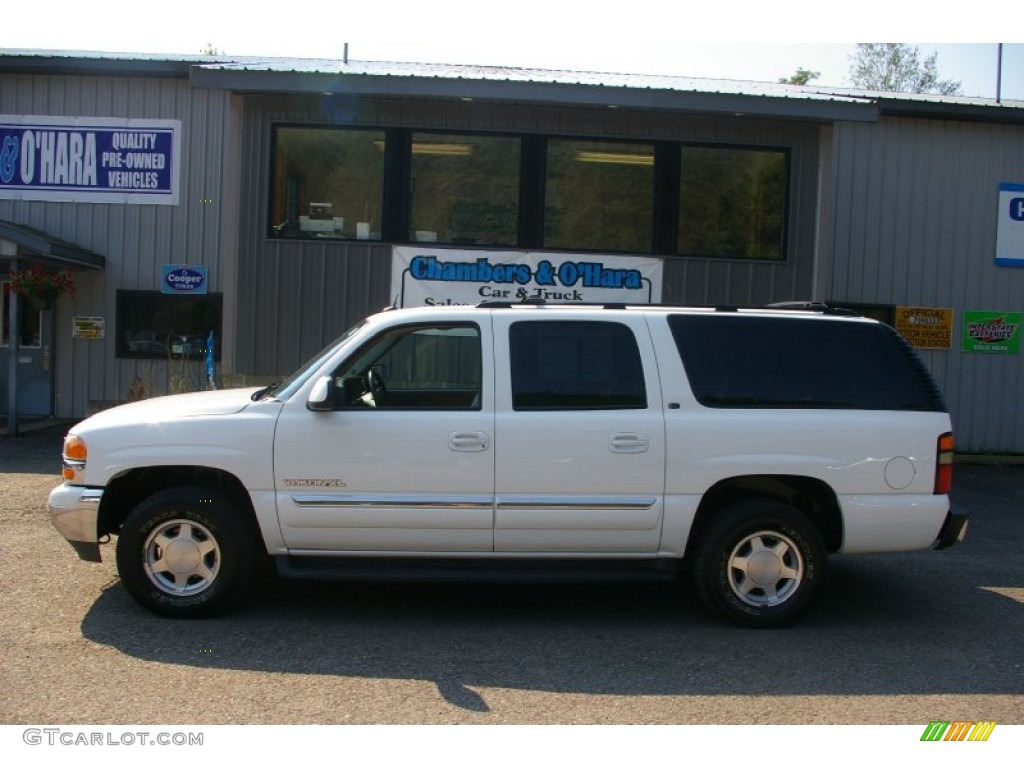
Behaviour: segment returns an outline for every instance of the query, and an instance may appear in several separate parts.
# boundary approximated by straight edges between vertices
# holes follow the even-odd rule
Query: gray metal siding
[[[0,74],[0,113],[72,116],[181,119],[182,123],[179,202],[176,206],[0,200],[0,219],[29,225],[105,256],[107,268],[101,272],[76,272],[77,298],[61,300],[56,315],[56,415],[81,416],[96,404],[125,400],[131,380],[137,376],[151,386],[150,395],[167,391],[167,364],[162,361],[121,360],[115,356],[115,300],[117,288],[158,291],[162,265],[170,262],[208,266],[211,293],[224,291],[226,305],[233,300],[233,287],[221,275],[221,247],[232,240],[223,233],[234,225],[221,214],[224,207],[237,211],[225,198],[224,146],[230,134],[230,96],[221,90],[192,90],[186,80]],[[105,317],[106,337],[101,342],[71,339],[72,315]],[[230,338],[223,353],[230,361]]]
[[[245,99],[243,154],[249,161],[243,167],[239,266],[238,351],[236,360],[239,372],[261,375],[281,375],[290,371],[351,324],[390,302],[390,244],[279,241],[266,238],[272,125],[278,122],[319,124],[391,126],[431,129],[523,133],[788,147],[791,151],[791,204],[787,261],[774,263],[719,259],[666,258],[663,301],[705,304],[751,304],[810,298],[813,291],[819,126],[795,122],[709,118],[705,116],[592,108],[533,107],[452,102],[324,97],[318,99],[247,95]]]
[[[888,118],[875,125],[837,124],[832,159],[835,182],[826,203],[834,219],[826,299],[911,306],[950,307],[955,310],[953,348],[948,351],[920,351],[938,380],[953,414],[959,450],[1024,452],[1024,410],[1019,403],[1024,387],[1024,359],[1019,355],[988,355],[960,352],[960,327],[964,310],[1022,311],[1024,303],[1024,270],[994,265],[998,186],[1000,182],[1024,182],[1024,128],[1016,126]]]

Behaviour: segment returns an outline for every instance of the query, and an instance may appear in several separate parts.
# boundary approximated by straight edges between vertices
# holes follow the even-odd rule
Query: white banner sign
[[[178,197],[181,120],[23,115],[0,115],[0,199],[61,201],[66,202],[177,205]]]
[[[999,189],[999,212],[996,247],[996,264],[1002,266],[1013,266],[1024,267],[1024,184],[1002,183]]]
[[[531,300],[553,303],[625,303],[642,304],[661,303],[663,263],[660,259],[634,256],[559,254],[512,251],[488,251],[395,246],[393,250],[391,295],[399,307],[434,305],[476,304],[486,301],[505,301],[515,303]]]

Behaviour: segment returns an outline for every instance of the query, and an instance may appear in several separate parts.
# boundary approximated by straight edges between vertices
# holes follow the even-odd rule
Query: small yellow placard
[[[906,307],[896,306],[895,328],[907,341],[912,347],[930,349],[950,349],[951,345],[954,311],[950,308]]]
[[[77,316],[73,318],[73,338],[78,339],[104,339],[105,331],[105,317],[83,317]]]

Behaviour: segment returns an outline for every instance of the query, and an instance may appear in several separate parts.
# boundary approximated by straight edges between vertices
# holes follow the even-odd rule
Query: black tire
[[[160,491],[141,502],[128,516],[119,534],[116,551],[117,566],[122,583],[135,600],[155,613],[176,618],[206,617],[220,613],[238,601],[244,594],[255,573],[258,559],[257,540],[252,524],[233,501],[222,493],[204,487],[178,487]]]
[[[827,554],[820,531],[805,515],[789,505],[770,499],[752,499],[735,504],[722,510],[704,531],[699,542],[693,564],[693,574],[698,593],[707,606],[717,615],[742,626],[757,628],[779,627],[793,622],[806,612],[824,578]]]

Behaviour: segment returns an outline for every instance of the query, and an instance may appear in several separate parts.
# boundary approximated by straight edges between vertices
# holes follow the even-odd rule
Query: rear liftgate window
[[[907,343],[889,326],[827,319],[763,318],[736,315],[674,316],[668,320],[696,398],[704,406],[726,408],[801,408],[932,411],[945,411],[944,403],[933,378]]]

